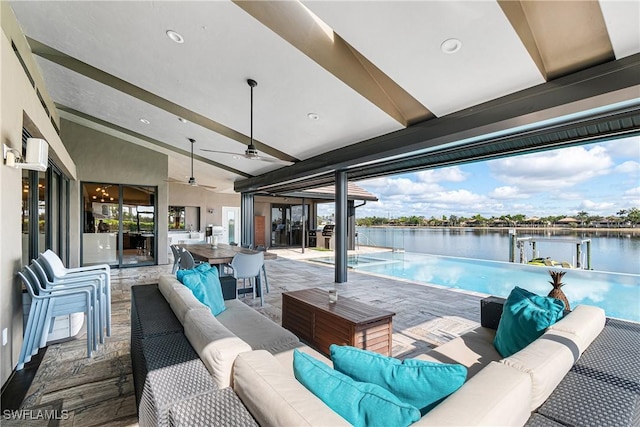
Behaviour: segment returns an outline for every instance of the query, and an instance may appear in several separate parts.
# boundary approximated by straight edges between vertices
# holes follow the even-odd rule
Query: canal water
[[[509,229],[447,228],[387,227],[357,227],[358,235],[358,244],[362,245],[388,247],[408,252],[499,261],[509,261]],[[537,242],[537,257],[548,257],[559,262],[566,261],[576,266],[576,246],[572,243],[563,243],[562,240],[571,241],[578,239],[591,239],[591,266],[593,270],[619,273],[640,274],[640,229],[633,232],[610,230],[581,231],[556,229],[542,229],[538,230],[518,230],[518,237],[536,237],[553,238],[554,242]],[[533,258],[531,244],[525,244],[527,258]],[[583,246],[583,258],[587,247]]]

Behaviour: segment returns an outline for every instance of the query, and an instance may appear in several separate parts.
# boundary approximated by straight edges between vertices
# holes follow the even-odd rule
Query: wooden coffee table
[[[282,325],[308,344],[328,356],[330,344],[348,345],[376,352],[390,356],[392,348],[392,318],[396,313],[377,308],[339,295],[337,303],[329,303],[328,291],[315,288],[282,293]]]

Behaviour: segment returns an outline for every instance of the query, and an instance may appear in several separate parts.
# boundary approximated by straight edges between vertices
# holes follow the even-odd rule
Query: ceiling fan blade
[[[201,151],[212,152],[214,153],[225,154],[241,157],[245,157],[245,154],[241,153],[237,153],[231,152],[222,151],[207,149],[202,148]]]
[[[287,161],[275,158],[271,158],[259,156],[257,157],[252,157],[251,159],[265,162],[283,165],[289,166],[294,164],[294,162]]]
[[[216,153],[221,154],[231,155],[237,158],[245,158],[251,160],[255,160],[267,162],[277,164],[286,165],[288,166],[294,164],[294,162],[287,161],[269,157],[257,156],[249,156],[243,153],[237,153],[222,151],[207,149],[200,149],[203,151]]]
[[[206,185],[196,183],[195,185],[191,184],[188,182],[183,181],[172,178],[167,178],[169,179],[164,180],[165,182],[182,185],[186,185],[194,187],[199,187],[208,190],[212,191],[218,187]]]

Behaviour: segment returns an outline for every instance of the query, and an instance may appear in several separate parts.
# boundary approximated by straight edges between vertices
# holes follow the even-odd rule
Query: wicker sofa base
[[[213,425],[236,426],[257,426],[256,422],[230,387],[221,389],[213,381],[211,375],[185,336],[182,326],[156,285],[140,285],[131,287],[131,355],[139,422],[139,426],[209,426]]]

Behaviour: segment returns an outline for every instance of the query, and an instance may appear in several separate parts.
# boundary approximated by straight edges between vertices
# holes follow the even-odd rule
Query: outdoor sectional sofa
[[[294,348],[304,352],[331,366],[331,361],[299,341],[296,336],[237,300],[226,300],[226,311],[215,317],[173,275],[162,275],[158,285],[132,286],[131,353],[140,425],[251,425],[256,423],[263,426],[337,426],[349,424],[295,379],[292,366]],[[558,425],[552,418],[536,411],[550,396],[605,326],[605,315],[601,309],[589,306],[579,306],[526,348],[508,358],[502,358],[493,347],[494,330],[489,327],[480,327],[418,357],[424,360],[464,364],[468,369],[468,379],[463,385],[413,425]]]

